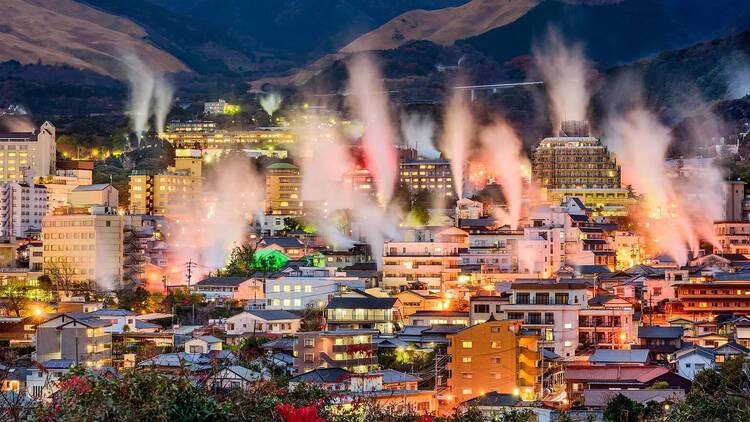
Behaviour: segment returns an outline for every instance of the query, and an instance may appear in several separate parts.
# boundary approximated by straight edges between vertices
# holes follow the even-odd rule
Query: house
[[[589,358],[589,363],[594,364],[615,364],[638,365],[642,366],[650,363],[649,356],[649,350],[643,349],[621,350],[597,349]]]
[[[690,336],[683,336],[683,341],[687,343],[691,343],[696,346],[707,348],[715,348],[723,345],[729,342],[729,338],[726,336],[713,333],[705,333],[700,335]]]
[[[620,394],[635,402],[645,405],[651,402],[660,403],[671,403],[685,399],[686,391],[680,388],[668,388],[666,389],[622,390],[588,390],[584,391],[583,405],[588,408],[599,409],[604,409],[613,398]]]
[[[750,320],[743,319],[734,323],[734,337],[737,343],[745,347],[750,347]]]
[[[715,363],[716,359],[715,353],[711,350],[693,346],[676,352],[674,360],[676,364],[677,373],[681,376],[692,381],[697,373],[705,369],[712,369],[716,367]]]
[[[217,350],[218,351],[222,350],[223,341],[222,340],[212,336],[206,335],[193,338],[185,342],[184,349],[186,353],[208,354],[211,351]]]
[[[218,301],[222,302],[227,300],[252,301],[262,300],[265,298],[262,281],[249,277],[208,277],[201,280],[193,286],[194,291],[203,295],[208,301]]]
[[[105,321],[89,314],[75,313],[65,313],[53,316],[38,325],[36,331],[35,342],[37,360],[42,362],[50,360],[67,360],[72,361],[76,364],[84,364],[91,367],[99,367],[111,364],[112,354],[112,343],[111,334],[105,331],[111,325],[110,321]]]
[[[346,391],[349,387],[349,383],[352,373],[345,369],[337,367],[329,368],[317,368],[295,376],[289,380],[289,388],[294,389],[299,383],[314,384],[321,387],[326,390],[331,391]]]
[[[394,295],[401,302],[403,309],[403,317],[406,318],[418,311],[429,311],[442,310],[449,307],[449,302],[443,299],[439,294],[431,292],[427,290],[406,290]]]
[[[65,375],[76,365],[74,361],[67,359],[52,359],[41,362],[39,367],[30,369],[27,374],[26,381],[26,386],[27,390],[32,397],[36,399],[46,399],[57,390],[56,381]]]
[[[264,237],[258,242],[257,246],[258,250],[272,250],[280,252],[292,259],[295,260],[305,257],[306,251],[305,245],[297,238],[293,237]]]
[[[610,364],[606,365],[568,365],[565,369],[565,378],[567,382],[567,395],[570,402],[583,401],[585,392],[592,390],[614,392],[624,390],[645,390],[659,382],[664,382],[670,388],[688,391],[690,387],[690,380],[672,372],[666,367],[652,365],[638,366],[632,365]]]
[[[540,422],[548,422],[552,420],[552,409],[521,400],[517,395],[499,393],[494,391],[469,400],[463,403],[468,407],[475,408],[483,415],[485,420],[497,420],[494,418],[500,418],[512,411],[522,411],[529,410],[534,414],[535,418],[534,420]]]
[[[461,325],[465,326],[469,325],[469,312],[455,311],[447,311],[418,311],[412,314],[409,318],[409,325],[418,326],[447,325]]]
[[[262,369],[256,370],[237,365],[233,365],[222,368],[214,374],[210,375],[206,381],[206,386],[213,391],[231,390],[236,389],[248,390],[259,381],[270,379],[270,372],[266,369]]]
[[[716,362],[720,363],[725,361],[732,356],[743,356],[747,359],[748,356],[750,356],[750,348],[744,346],[736,342],[732,341],[724,344],[714,349],[714,353],[716,357]]]
[[[499,317],[503,311],[502,306],[509,303],[509,297],[506,295],[474,295],[469,298],[470,325],[472,325],[484,322],[492,315]]]
[[[294,347],[294,370],[299,374],[319,368],[331,368],[336,367],[345,369],[352,372],[367,372],[377,368],[378,360],[376,353],[377,347],[373,339],[378,334],[378,330],[364,329],[341,330],[331,331],[299,332]]]
[[[105,328],[105,332],[114,333],[121,333],[125,331],[136,331],[136,316],[135,312],[125,309],[103,308],[89,313],[88,315],[110,322],[110,326]]]
[[[523,400],[534,400],[539,389],[537,380],[541,377],[539,366],[541,357],[538,347],[538,339],[536,335],[522,331],[520,320],[497,320],[491,318],[484,323],[466,327],[462,330],[448,336],[449,343],[447,353],[451,358],[448,364],[449,373],[448,388],[458,404],[493,391],[511,394],[518,392]]]
[[[294,267],[290,266],[269,275],[266,279],[266,309],[297,310],[301,311],[312,307],[324,308],[333,297],[343,291],[353,289],[364,289],[366,285],[365,280],[355,276],[350,276],[343,272],[339,271],[334,267],[310,267],[304,266]]]
[[[398,299],[393,297],[386,298],[372,297],[333,297],[325,308],[326,322],[329,330],[348,329],[374,329],[387,334],[393,333],[396,324],[401,324],[401,305]]]
[[[673,353],[682,348],[683,327],[678,326],[674,327],[656,326],[643,326],[638,328],[638,336],[639,344],[637,348],[648,349],[657,360],[666,360],[666,356]]]
[[[228,336],[242,336],[247,334],[280,335],[292,335],[299,331],[302,317],[298,315],[284,310],[247,310],[226,319],[226,332]]]
[[[212,369],[211,360],[208,355],[199,353],[192,353],[179,352],[175,353],[163,353],[142,361],[136,366],[140,369],[154,370],[159,372],[177,374],[181,374],[185,372],[190,373],[207,373]]]

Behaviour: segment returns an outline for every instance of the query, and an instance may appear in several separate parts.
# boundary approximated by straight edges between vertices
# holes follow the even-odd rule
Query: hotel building
[[[22,182],[28,177],[42,177],[55,174],[56,142],[55,127],[49,122],[45,122],[39,129],[28,132],[0,132],[0,182],[13,181]]]
[[[167,168],[167,172],[155,175],[139,174],[130,175],[130,212],[134,214],[157,215],[165,215],[168,209],[183,207],[202,197],[202,181],[201,177],[202,155],[201,151],[196,149],[176,149],[175,154],[175,166]]]
[[[22,238],[26,237],[29,232],[40,232],[42,219],[47,213],[47,191],[45,186],[31,183],[7,182],[0,185],[0,236]]]
[[[449,198],[454,195],[454,190],[451,170],[449,160],[435,159],[437,160],[418,160],[402,162],[400,165],[400,183],[413,195],[424,189],[432,193],[444,195]]]
[[[276,215],[283,215],[298,216],[303,214],[303,202],[301,198],[302,178],[299,168],[291,164],[285,163],[278,163],[270,165],[266,169],[266,200],[267,214]]]

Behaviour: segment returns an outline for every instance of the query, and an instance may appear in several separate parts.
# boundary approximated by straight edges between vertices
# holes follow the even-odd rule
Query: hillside
[[[474,0],[460,6],[429,11],[425,10],[413,10],[400,15],[374,30],[359,37],[340,50],[344,52],[352,52],[368,50],[379,50],[392,49],[413,40],[427,40],[440,44],[449,45],[458,40],[482,34],[497,27],[509,24],[525,14],[538,5],[538,0]]]
[[[22,63],[35,63],[68,65],[75,68],[90,70],[103,75],[122,77],[122,65],[119,60],[122,51],[136,51],[148,63],[155,68],[165,72],[177,72],[190,70],[180,60],[145,41],[147,34],[142,27],[127,19],[116,17],[71,0],[3,0],[3,12],[0,16],[0,61],[16,60]]]

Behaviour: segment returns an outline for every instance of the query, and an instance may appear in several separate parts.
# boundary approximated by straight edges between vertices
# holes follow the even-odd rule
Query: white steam
[[[536,65],[543,77],[546,87],[551,99],[555,114],[555,127],[559,126],[559,122],[565,120],[586,120],[587,109],[589,100],[589,94],[586,84],[588,66],[583,54],[583,47],[579,44],[568,45],[561,34],[550,27],[543,45],[533,45],[533,51]]]
[[[459,90],[454,90],[452,95],[444,112],[444,127],[441,144],[450,162],[453,184],[458,198],[463,198],[464,178],[464,173],[467,163],[474,127],[474,119],[467,103],[465,94]]]
[[[398,162],[395,148],[396,142],[396,135],[390,117],[388,99],[379,69],[370,56],[365,54],[358,54],[348,64],[348,86],[350,105],[355,116],[363,123],[365,130],[362,142],[366,162],[376,181],[379,198],[382,204],[387,204],[390,200],[394,191],[398,172]]]
[[[435,121],[429,114],[413,113],[406,114],[405,112],[401,114],[401,130],[406,146],[410,148],[415,149],[420,157],[428,159],[436,159],[440,158],[440,151],[434,146],[434,135],[436,127]]]
[[[522,142],[510,125],[503,121],[499,121],[481,130],[480,138],[483,156],[488,162],[496,179],[502,190],[508,212],[496,215],[501,225],[508,224],[513,230],[517,229],[520,218],[523,193],[523,179],[521,168],[523,164],[522,149]]]
[[[157,132],[163,132],[165,122],[171,103],[174,91],[172,86],[163,75],[151,68],[136,55],[128,53],[123,56],[123,62],[126,67],[126,73],[129,84],[129,95],[128,110],[130,114],[132,129],[140,139],[148,128],[149,120],[153,114]]]
[[[269,118],[280,108],[283,98],[279,93],[273,92],[265,95],[260,98],[259,102],[264,111],[268,114]]]

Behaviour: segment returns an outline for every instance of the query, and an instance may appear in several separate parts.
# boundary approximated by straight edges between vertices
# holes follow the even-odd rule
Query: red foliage
[[[421,417],[415,422],[435,422],[433,418],[427,415]]]
[[[304,406],[297,408],[290,404],[286,404],[278,403],[275,408],[276,410],[285,422],[327,422],[322,418],[318,416],[318,407],[312,405]]]
[[[73,392],[76,397],[80,395],[86,394],[90,392],[93,387],[85,376],[80,376],[76,375],[64,380],[58,382],[59,391],[64,392]]]

